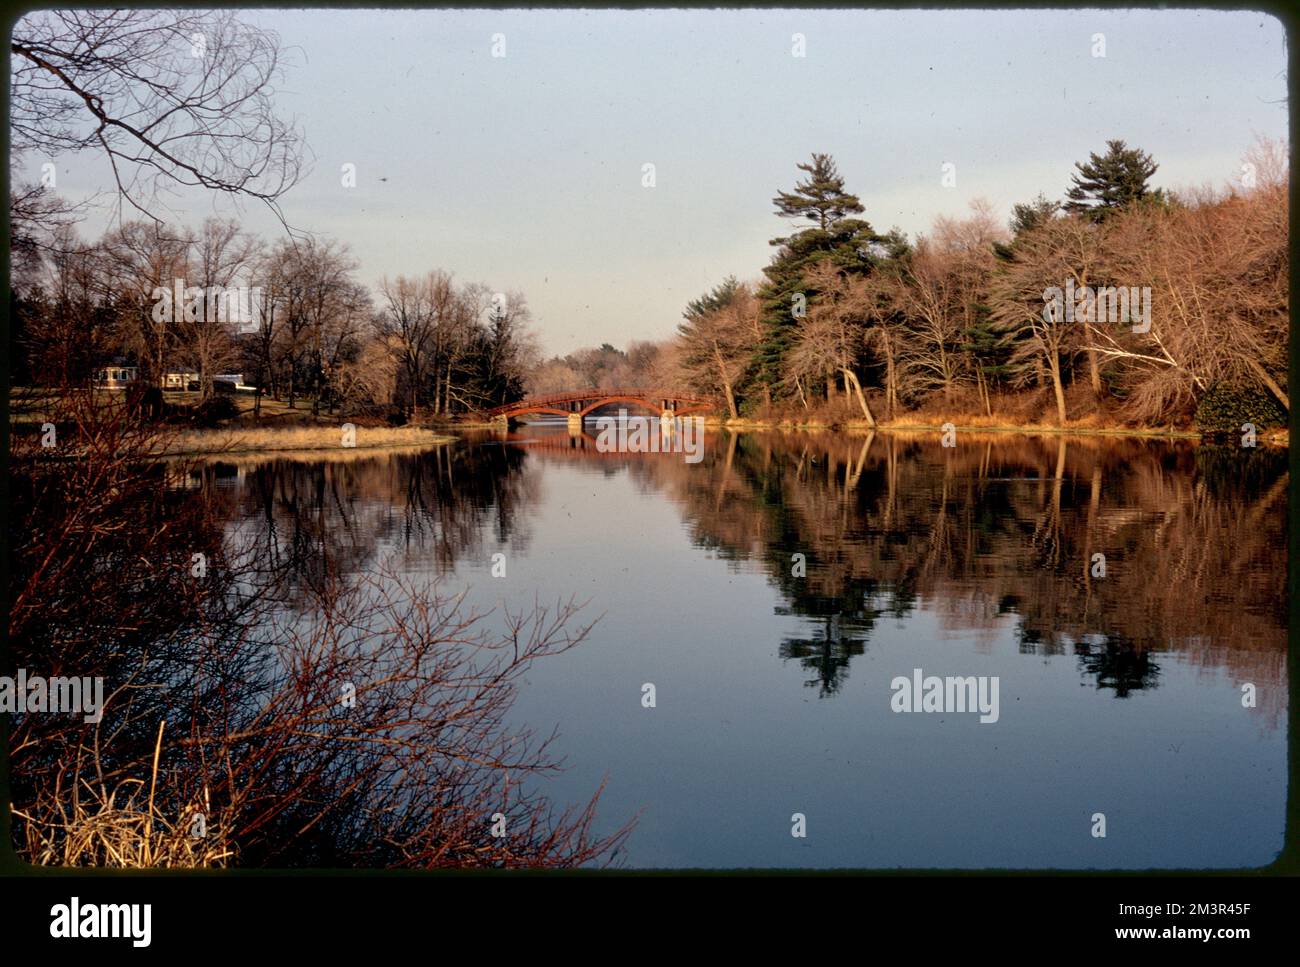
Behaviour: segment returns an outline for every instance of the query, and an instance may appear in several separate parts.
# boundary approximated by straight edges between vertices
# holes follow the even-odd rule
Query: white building
[[[197,383],[201,376],[197,372],[175,371],[168,371],[163,374],[161,388],[165,390],[175,390],[186,391],[191,383]]]
[[[115,364],[95,369],[92,375],[92,380],[94,387],[102,389],[124,389],[137,379],[138,367],[122,364]]]

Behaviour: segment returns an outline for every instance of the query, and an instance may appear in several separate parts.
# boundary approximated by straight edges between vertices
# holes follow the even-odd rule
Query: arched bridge
[[[487,410],[484,414],[493,419],[509,419],[538,414],[548,414],[569,417],[571,423],[580,421],[597,409],[612,404],[628,404],[642,408],[657,416],[665,415],[682,416],[701,413],[714,409],[718,404],[716,400],[707,397],[682,394],[664,390],[637,388],[619,388],[615,389],[593,389],[537,396]]]

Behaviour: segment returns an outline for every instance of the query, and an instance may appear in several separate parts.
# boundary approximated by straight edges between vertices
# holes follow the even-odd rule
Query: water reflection
[[[817,620],[819,634],[783,643],[782,652],[818,673],[810,684],[832,695],[881,615],[904,617],[923,601],[952,631],[993,631],[1005,615],[1014,615],[1022,654],[1077,654],[1081,670],[1119,698],[1159,683],[1160,668],[1150,652],[1172,649],[1245,678],[1280,679],[1285,651],[1285,554],[1287,469],[1285,452],[1230,452],[1165,441],[995,436],[967,437],[953,450],[940,447],[936,436],[763,434],[716,438],[699,473],[670,461],[629,463],[630,473],[651,479],[683,505],[697,543],[733,557],[760,560],[791,612]],[[807,557],[806,577],[791,564],[796,554]],[[1098,554],[1104,555],[1105,576],[1097,576]]]
[[[1226,668],[1238,679],[1280,681],[1285,653],[1286,456],[1272,451],[1227,452],[1173,441],[992,435],[962,437],[957,448],[942,448],[936,434],[710,433],[703,462],[690,466],[679,455],[602,453],[591,438],[559,428],[469,435],[456,446],[414,454],[362,456],[339,462],[210,464],[202,471],[208,491],[235,479],[240,486],[230,513],[243,540],[304,583],[318,581],[324,573],[372,569],[395,554],[406,570],[446,574],[465,561],[483,562],[491,545],[526,554],[547,466],[569,463],[630,476],[641,489],[668,497],[680,510],[693,543],[722,559],[760,566],[781,596],[777,614],[803,617],[806,632],[781,639],[777,654],[805,669],[807,686],[826,698],[836,695],[881,620],[901,620],[922,607],[937,614],[945,631],[994,638],[1010,615],[1022,655],[1076,655],[1081,674],[1119,699],[1160,685],[1159,651],[1179,652],[1198,665]],[[600,542],[599,529],[584,523],[574,540]],[[1281,691],[1273,690],[1267,716],[1276,723]],[[1105,576],[1098,576],[1096,555],[1104,555]]]
[[[469,435],[447,448],[416,454],[359,454],[317,463],[233,461],[200,469],[186,494],[221,507],[234,541],[287,571],[289,587],[387,566],[473,592],[477,606],[519,605],[577,593],[600,623],[584,645],[533,670],[516,712],[522,724],[560,733],[567,770],[546,781],[556,801],[576,801],[609,777],[603,808],[613,823],[642,814],[626,855],[631,866],[1223,866],[1266,863],[1280,842],[1285,795],[1287,465],[1285,452],[1224,450],[1156,440],[963,434],[949,450],[932,434],[709,433],[703,462],[688,465],[680,455],[606,453],[565,426]],[[936,674],[1001,675],[1003,712],[996,726],[890,714],[888,682],[918,666]],[[1104,852],[1075,820],[1103,807],[1116,817]],[[784,822],[794,808],[817,818],[818,838],[792,842]],[[651,712],[640,705],[642,683],[657,682],[660,706]],[[1239,688],[1254,683],[1259,707],[1243,711]],[[510,579],[492,580],[491,560],[504,552]]]

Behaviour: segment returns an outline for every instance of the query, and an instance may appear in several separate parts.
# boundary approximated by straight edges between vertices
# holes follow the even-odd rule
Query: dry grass
[[[321,464],[340,464],[385,458],[396,455],[413,455],[423,453],[431,449],[427,443],[406,445],[397,444],[351,448],[278,449],[239,451],[219,451],[180,453],[169,453],[162,458],[168,461],[201,463],[208,460],[219,461],[223,464],[249,469],[278,461],[307,462]]]
[[[275,429],[239,428],[181,432],[170,440],[165,453],[170,456],[216,454],[312,452],[315,456],[322,452],[336,451],[345,455],[361,450],[398,447],[425,448],[453,442],[454,437],[418,427],[355,427],[355,447],[344,447],[341,423],[324,426],[309,426]]]
[[[49,389],[18,387],[11,387],[9,397],[9,417],[11,427],[30,425],[39,426],[45,422],[56,419],[60,411],[63,398],[58,391]],[[125,395],[118,391],[96,390],[96,398],[105,401],[121,399]]]
[[[1062,425],[1053,420],[1049,421],[1037,420],[1017,422],[997,412],[993,415],[964,413],[940,413],[931,414],[919,413],[904,414],[892,421],[879,423],[877,428],[893,432],[904,431],[937,431],[950,422],[956,430],[996,432],[1057,433],[1127,436],[1147,436],[1199,438],[1200,434],[1192,431],[1170,427],[1149,427],[1131,426],[1115,423],[1107,424],[1093,416],[1067,421]],[[856,428],[868,428],[866,422],[854,421],[846,425]]]
[[[240,417],[226,426],[210,429],[171,429],[159,427],[158,436],[166,444],[160,454],[168,457],[268,453],[319,458],[324,454],[337,454],[338,459],[353,459],[355,452],[385,448],[425,449],[454,441],[454,436],[422,426],[368,426],[361,420],[322,413],[313,420],[309,408],[290,409],[278,401],[264,400],[262,419],[252,420],[251,399],[242,394],[237,400],[241,407]],[[65,400],[57,394],[39,392],[11,398],[11,426],[33,432],[46,420],[57,421]],[[101,404],[121,404],[121,391],[97,391],[93,397]],[[83,448],[76,439],[59,452],[66,457],[84,456]],[[185,403],[199,394],[170,393],[165,397],[169,404]],[[343,425],[355,426],[355,446],[344,446]]]
[[[120,788],[106,798],[80,803],[60,823],[40,825],[29,815],[16,810],[15,814],[27,820],[28,841],[24,852],[35,865],[51,866],[132,869],[165,868],[217,868],[226,866],[234,854],[209,825],[203,838],[193,834],[195,815],[188,814],[172,824],[156,810],[151,811],[138,802],[139,788],[129,791],[122,802],[116,802]]]
[[[25,820],[26,844],[25,854],[34,865],[126,869],[169,868],[195,869],[225,867],[235,853],[221,832],[225,825],[205,813],[199,822],[200,811],[191,804],[172,823],[157,804],[158,758],[165,722],[160,724],[149,783],[141,779],[126,779],[110,792],[74,772],[74,793],[69,803],[59,802],[55,810],[32,810],[57,817],[43,822],[27,812],[13,809],[15,815]]]

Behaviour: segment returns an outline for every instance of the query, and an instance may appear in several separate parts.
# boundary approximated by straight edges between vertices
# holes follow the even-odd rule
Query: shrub
[[[138,381],[131,384],[127,389],[125,399],[128,412],[146,419],[155,420],[163,418],[167,414],[168,404],[164,401],[161,388]]]
[[[37,439],[18,440],[10,471],[9,645],[16,667],[68,668],[106,683],[102,722],[88,723],[80,715],[10,715],[8,811],[15,850],[27,863],[124,867],[333,866],[553,868],[612,862],[630,831],[630,822],[603,835],[593,829],[600,786],[586,802],[562,810],[538,790],[534,777],[551,775],[559,766],[549,738],[509,724],[515,697],[535,662],[577,647],[589,635],[573,602],[502,613],[495,622],[461,604],[462,597],[387,567],[348,575],[328,540],[309,539],[322,558],[317,579],[305,579],[299,564],[268,560],[266,537],[232,533],[222,499],[173,485],[189,476],[189,464],[158,465],[160,437],[120,408],[83,391],[54,413],[94,442],[80,459],[50,461]],[[509,837],[494,836],[485,818],[498,811],[510,817]],[[339,684],[355,682],[357,702],[340,715]],[[211,570],[198,582],[190,570],[196,549],[207,555]],[[311,509],[292,510],[297,527],[313,527]],[[195,835],[198,814],[207,835]]]
[[[1252,384],[1221,381],[1212,386],[1201,399],[1196,409],[1195,420],[1202,432],[1212,434],[1239,433],[1244,423],[1252,423],[1257,430],[1287,426],[1287,413],[1271,395]]]
[[[240,412],[239,407],[235,400],[228,396],[222,395],[216,395],[204,401],[194,408],[192,416],[194,424],[207,428],[215,427],[238,417]]]

